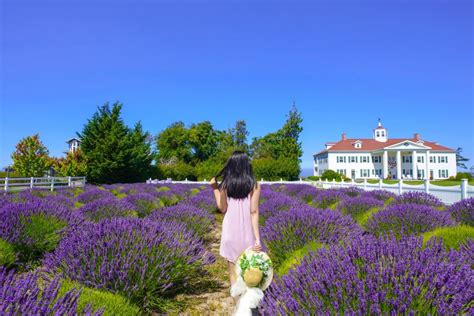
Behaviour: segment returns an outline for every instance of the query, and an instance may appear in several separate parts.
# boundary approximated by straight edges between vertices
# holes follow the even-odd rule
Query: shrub
[[[174,180],[186,180],[184,179],[193,180],[197,180],[195,173],[194,167],[184,162],[179,161],[175,163],[168,165],[160,164],[157,166],[158,170],[158,176],[162,179],[166,179],[170,178]]]
[[[456,175],[455,179],[458,180],[466,179],[470,181],[473,179],[471,174],[467,172],[458,172]]]
[[[449,211],[454,219],[458,222],[464,224],[472,226],[474,226],[474,198],[467,198],[469,199],[464,199],[452,205],[449,209]]]
[[[262,202],[259,208],[259,216],[262,220],[262,224],[268,218],[282,211],[286,211],[290,209],[302,208],[307,207],[302,201],[294,199],[284,194],[276,192],[270,191],[265,193],[262,189],[262,197],[263,195],[266,201]]]
[[[299,163],[298,159],[286,158],[272,159],[274,158],[257,158],[252,161],[252,164],[255,176],[258,179],[262,179],[271,181],[280,180],[281,178],[285,180],[295,180],[299,179],[300,169]]]
[[[12,245],[0,238],[0,266],[4,266],[7,267],[12,265],[16,260],[16,253],[14,248],[13,245]]]
[[[101,315],[103,311],[99,310],[93,311],[90,306],[85,306],[82,310],[78,308],[78,300],[80,292],[74,289],[66,292],[61,295],[57,295],[60,284],[59,278],[55,278],[52,282],[45,283],[37,273],[15,274],[13,270],[8,272],[6,269],[0,266],[0,314],[5,315],[30,315],[34,316],[47,315]]]
[[[474,240],[474,227],[465,225],[460,226],[446,227],[439,228],[429,232],[423,234],[423,241],[425,245],[431,238],[442,239],[443,241],[443,245],[449,249],[459,249],[463,245],[467,244],[468,240]]]
[[[45,257],[43,264],[49,271],[58,272],[63,276],[97,289],[106,289],[114,293],[119,293],[128,298],[134,303],[148,311],[158,307],[164,296],[173,294],[185,288],[188,280],[198,277],[202,272],[202,265],[213,262],[213,256],[206,252],[201,241],[182,224],[166,222],[155,222],[147,219],[129,218],[102,219],[99,223],[85,223],[80,230],[64,239],[54,252]]]
[[[391,232],[397,237],[414,234],[416,235],[433,230],[439,227],[447,226],[451,226],[455,223],[451,220],[448,212],[435,210],[429,206],[417,204],[401,204],[399,205],[391,205],[373,215],[368,221],[366,226],[367,230],[377,236]]]
[[[370,210],[374,208],[379,208],[383,206],[383,202],[374,198],[362,196],[351,198],[344,198],[338,206],[338,210],[342,212],[342,214],[346,215],[350,215],[352,218],[358,222],[360,222],[365,214]]]
[[[155,210],[163,206],[159,199],[147,193],[136,193],[138,194],[129,195],[122,200],[125,203],[130,203],[137,212],[139,217],[145,217],[152,213]]]
[[[55,248],[59,241],[67,232],[76,228],[84,221],[83,217],[75,212],[72,212],[66,208],[55,203],[39,200],[34,200],[34,202],[8,204],[0,209],[0,237],[14,246],[16,252],[18,252],[20,263],[28,263],[33,262],[42,257],[45,252],[51,251]]]
[[[210,213],[215,213],[217,209],[217,207],[215,199],[213,193],[211,189],[206,188],[198,193],[182,202],[183,204],[187,204],[193,206],[203,209]]]
[[[394,201],[393,203],[396,204],[417,204],[435,207],[439,207],[444,205],[443,204],[440,199],[430,194],[423,192],[408,191],[397,196]]]
[[[293,184],[291,185],[287,185],[285,188],[284,192],[291,196],[295,198],[303,201],[306,203],[311,203],[313,199],[317,196],[320,191],[315,187],[311,185],[303,184]]]
[[[300,208],[278,213],[271,217],[265,222],[265,226],[261,230],[261,234],[269,251],[275,266],[278,266],[281,262],[285,260],[286,256],[296,250],[301,248],[311,241],[322,243],[336,243],[353,235],[357,235],[362,233],[358,225],[348,216],[344,216],[340,213],[329,210],[316,210],[310,207]]]
[[[307,179],[310,180],[315,181],[319,181],[320,179],[320,177],[318,176],[308,176]]]
[[[311,205],[317,208],[324,209],[328,208],[333,207],[343,198],[343,194],[340,190],[334,189],[328,189],[326,190],[320,190],[320,192],[312,202]]]
[[[97,200],[107,198],[114,198],[114,195],[108,191],[99,189],[97,188],[92,188],[82,193],[77,196],[76,201],[83,204],[90,203]]]
[[[105,218],[123,217],[138,216],[134,205],[124,200],[119,200],[114,197],[112,198],[105,198],[93,201],[81,207],[79,211],[84,217],[92,221],[97,222]]]
[[[330,169],[328,169],[324,171],[320,178],[323,180],[331,181],[335,179],[337,181],[341,181],[343,178],[343,176],[335,171]]]
[[[214,225],[214,217],[206,211],[191,205],[180,203],[180,204],[158,210],[151,214],[150,219],[157,221],[165,221],[183,223],[189,230],[194,232],[199,237],[206,240]]]
[[[370,191],[364,191],[361,196],[365,196],[374,198],[385,202],[386,201],[390,199],[395,199],[396,195],[395,194],[385,190],[374,190]]]
[[[472,301],[472,281],[474,273],[468,262],[467,256],[460,252],[447,252],[440,243],[430,243],[423,249],[421,238],[410,237],[399,240],[382,238],[377,239],[369,235],[354,239],[344,245],[333,245],[327,249],[321,249],[316,253],[312,253],[303,260],[300,265],[286,275],[276,279],[266,292],[260,311],[266,315],[275,315],[302,314],[306,315],[335,314],[347,315],[351,314],[372,315],[399,314],[438,314],[443,315],[470,314]]]
[[[77,304],[77,311],[78,313],[89,306],[97,310],[103,310],[103,315],[139,315],[140,311],[138,307],[129,302],[126,298],[120,295],[87,287],[77,282],[67,279],[61,280],[61,285],[58,292],[58,296],[61,296],[74,289],[80,290],[80,295]]]

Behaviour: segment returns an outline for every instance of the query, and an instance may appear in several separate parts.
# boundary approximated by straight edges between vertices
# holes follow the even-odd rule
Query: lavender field
[[[228,295],[228,284],[225,264],[217,252],[222,215],[215,208],[212,192],[208,187],[189,184],[116,184],[63,190],[53,192],[36,190],[0,196],[0,315],[131,315],[160,313],[175,314],[230,313],[233,305]],[[385,191],[365,192],[355,188],[320,190],[308,185],[263,185],[260,210],[260,228],[265,250],[270,254],[275,266],[275,280],[266,293],[259,312],[264,315],[319,314],[474,314],[474,199],[465,200],[448,207],[431,195],[410,192],[397,196]]]

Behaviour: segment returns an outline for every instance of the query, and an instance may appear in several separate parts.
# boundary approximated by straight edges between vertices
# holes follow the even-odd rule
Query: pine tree
[[[151,146],[148,133],[143,132],[141,124],[137,124],[133,130],[126,126],[121,117],[122,104],[115,102],[111,109],[108,103],[98,108],[97,112],[89,119],[82,132],[77,134],[81,140],[81,148],[87,161],[87,178],[89,182],[96,183],[112,183],[141,181],[145,179],[150,167],[152,159]]]

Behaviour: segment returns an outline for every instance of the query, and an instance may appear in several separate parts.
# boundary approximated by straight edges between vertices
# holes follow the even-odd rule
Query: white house
[[[69,152],[74,153],[80,146],[81,141],[79,139],[75,138],[72,138],[65,142],[69,145],[69,148],[67,152],[64,152],[67,154]]]
[[[400,138],[392,139],[388,137],[388,133],[379,120],[378,125],[373,131],[373,137],[368,139],[358,138],[347,138],[345,132],[339,141],[325,143],[325,149],[313,155],[314,159],[314,175],[319,176],[327,169],[331,169],[350,178],[371,178],[414,179],[445,179],[456,175],[456,154],[454,150],[434,142],[423,140],[418,132],[411,138]]]

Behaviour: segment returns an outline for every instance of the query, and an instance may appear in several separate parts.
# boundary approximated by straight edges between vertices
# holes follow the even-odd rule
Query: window
[[[357,163],[357,156],[351,156],[349,157],[350,159],[350,163]]]
[[[361,163],[365,163],[369,162],[369,156],[361,156],[361,160],[360,161]]]
[[[429,158],[429,162],[431,163],[435,163],[436,161],[435,162],[435,157],[434,156],[430,156]]]
[[[337,156],[337,162],[340,163],[345,163],[346,161],[345,156]]]
[[[382,138],[383,137],[385,137],[385,132],[383,130],[381,133]]]
[[[381,176],[382,174],[382,169],[375,169],[375,175],[377,176]]]
[[[402,156],[402,163],[411,163],[412,161],[412,156]]]
[[[381,161],[381,156],[372,156],[372,162],[375,163],[380,163]]]
[[[360,172],[360,176],[363,177],[369,177],[370,173],[370,169],[361,169]]]
[[[438,156],[438,163],[447,163],[448,161],[448,157],[446,156]]]
[[[448,170],[446,169],[440,169],[439,171],[438,169],[439,177],[440,178],[448,178]]]
[[[355,148],[361,148],[361,143],[355,143],[354,147],[355,145]]]
[[[344,169],[337,169],[337,173],[338,173],[342,175],[346,175],[346,170]]]
[[[420,163],[424,163],[424,157],[422,156],[417,156],[417,162]]]
[[[378,130],[376,133],[376,137],[380,137],[380,132]]]
[[[424,179],[425,177],[424,169],[418,169],[417,174],[417,178],[420,179]]]

